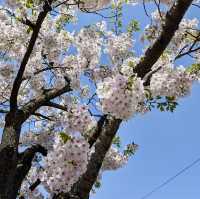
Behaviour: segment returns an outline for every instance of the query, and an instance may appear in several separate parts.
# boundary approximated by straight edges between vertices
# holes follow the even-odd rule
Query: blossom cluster
[[[77,131],[84,135],[85,134],[91,129],[96,126],[96,121],[93,116],[89,113],[88,108],[86,105],[78,105],[71,107],[67,116],[67,120],[69,129],[73,132],[73,131],[77,132]]]
[[[86,140],[82,137],[76,137],[70,138],[67,140],[62,141],[64,140],[58,134],[55,138],[55,142],[53,146],[53,151],[49,152],[45,160],[44,166],[45,170],[41,175],[41,180],[51,191],[56,193],[60,191],[61,190],[65,192],[68,192],[71,188],[72,186],[86,170],[89,157],[89,145]]]
[[[117,63],[127,58],[128,57],[131,50],[133,46],[133,41],[130,34],[125,33],[121,33],[123,34],[117,35],[112,34],[108,39],[105,51],[106,52],[109,54],[112,61],[112,62],[116,64]]]
[[[41,146],[45,147],[48,151],[51,150],[52,150],[54,141],[54,133],[50,132],[52,131],[43,130],[43,132],[37,133],[33,132],[29,132],[25,133],[21,136],[20,142],[22,146],[27,146],[35,144],[43,145]]]
[[[82,3],[81,3],[80,7],[81,9],[85,9],[91,11],[93,11],[105,8],[107,6],[111,3],[111,0],[86,0]]]
[[[31,131],[25,132],[21,135],[20,140],[21,145],[24,146],[28,146],[32,144],[39,144],[43,146],[48,150],[52,150],[54,141],[54,134],[55,129],[62,129],[62,131],[64,131],[69,135],[70,135],[74,136],[78,134],[82,134],[84,136],[89,133],[92,129],[96,127],[97,123],[95,117],[92,116],[89,111],[89,107],[87,105],[81,104],[76,104],[78,103],[72,104],[74,103],[70,101],[70,105],[65,107],[69,110],[63,113],[59,111],[57,111],[57,115],[54,116],[54,122],[34,121],[37,131]],[[40,113],[50,112],[50,110],[46,109],[45,109]],[[69,99],[64,100],[67,102]]]
[[[76,37],[75,40],[75,44],[77,48],[78,52],[78,54],[85,62],[85,67],[90,68],[95,68],[99,61],[101,53],[102,39],[94,27],[89,27],[91,28],[83,28]]]
[[[112,71],[108,66],[101,66],[97,68],[96,68],[93,70],[92,70],[90,75],[92,80],[96,82],[99,81],[101,81],[107,77],[110,77],[111,76],[113,72]]]
[[[97,92],[98,96],[100,99],[101,108],[103,113],[108,114],[110,114],[117,118],[122,119],[127,119],[129,118],[136,112],[139,101],[140,103],[144,98],[144,90],[143,83],[141,79],[136,77],[127,77],[120,74],[117,74],[117,75],[111,78],[112,77],[105,78],[103,82],[99,82],[97,85]]]
[[[167,68],[161,70],[153,75],[151,79],[150,85],[150,89],[153,96],[172,96],[177,98],[182,97],[186,95],[190,92],[193,80],[193,77],[186,72],[184,68],[180,68],[180,67],[176,69],[169,68],[165,67]]]
[[[124,155],[118,151],[119,150],[113,147],[111,147],[107,153],[105,158],[103,162],[101,170],[103,171],[106,170],[115,170],[120,168],[124,166],[128,161],[128,156]]]

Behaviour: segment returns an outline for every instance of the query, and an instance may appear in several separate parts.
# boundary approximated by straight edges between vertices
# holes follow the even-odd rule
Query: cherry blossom
[[[130,156],[134,154],[138,145],[132,144],[128,145],[124,151],[112,145],[112,138],[106,147],[97,147],[101,140],[107,136],[106,131],[116,129],[112,125],[112,120],[117,123],[125,122],[140,113],[144,114],[150,110],[148,106],[149,100],[171,97],[176,101],[180,98],[190,94],[194,82],[200,79],[200,55],[198,47],[199,37],[199,22],[197,18],[184,18],[180,23],[177,30],[164,51],[158,57],[156,62],[149,67],[149,61],[145,63],[146,71],[145,75],[140,73],[138,68],[148,54],[162,32],[166,17],[171,6],[176,5],[175,1],[163,0],[159,1],[162,6],[151,13],[151,23],[146,26],[143,32],[138,30],[141,39],[141,43],[134,31],[126,31],[127,25],[122,23],[123,5],[132,4],[133,9],[137,9],[137,4],[143,4],[140,0],[121,1],[99,0],[85,0],[81,2],[72,0],[66,1],[48,1],[8,0],[0,3],[0,56],[0,125],[2,129],[9,127],[9,133],[13,130],[7,123],[9,116],[13,116],[15,130],[20,128],[19,145],[16,149],[23,153],[33,145],[44,147],[48,152],[46,157],[36,155],[31,161],[32,165],[22,184],[20,192],[25,198],[44,198],[41,188],[47,191],[50,197],[61,192],[68,192],[87,170],[91,159],[103,148],[107,149],[101,157],[106,157],[101,161],[102,166],[95,178],[101,179],[103,172],[109,170],[116,170],[127,164]],[[15,111],[10,115],[12,109],[10,97],[16,82],[16,77],[25,62],[24,71],[21,76],[16,102]],[[100,19],[96,22],[83,27],[79,26],[80,12],[96,14]],[[183,66],[176,60],[186,55],[190,55],[189,66]],[[33,183],[40,178],[40,185],[31,191],[29,182]],[[137,49],[140,45],[144,48],[141,54]],[[149,0],[144,3],[157,3]],[[112,15],[104,16],[107,11]],[[46,11],[46,17],[41,19]],[[197,47],[196,52],[192,47]],[[31,43],[36,36],[35,42]],[[26,52],[30,51],[29,57]],[[120,31],[116,31],[119,27]]]

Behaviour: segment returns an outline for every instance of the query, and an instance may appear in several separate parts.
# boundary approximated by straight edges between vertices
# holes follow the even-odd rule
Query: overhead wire
[[[173,176],[169,178],[161,184],[156,187],[151,191],[146,194],[139,199],[146,199],[148,198],[153,194],[158,191],[165,186],[171,182],[179,176],[191,168],[195,165],[200,162],[200,157],[198,158],[194,161],[185,167]]]

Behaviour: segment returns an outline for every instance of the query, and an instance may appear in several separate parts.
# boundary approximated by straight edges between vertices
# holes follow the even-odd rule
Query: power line
[[[153,189],[153,190],[146,194],[142,197],[139,199],[145,199],[149,197],[156,192],[168,184],[176,178],[182,174],[186,171],[193,167],[195,165],[199,162],[200,162],[200,158],[197,158],[197,159],[187,166],[181,170],[176,174],[173,176],[169,178],[161,184]]]

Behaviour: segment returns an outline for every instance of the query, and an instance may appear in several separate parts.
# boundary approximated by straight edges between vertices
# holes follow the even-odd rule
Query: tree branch
[[[47,14],[51,9],[52,8],[48,5],[52,3],[52,0],[49,0],[49,2],[48,4],[46,0],[45,3],[43,7],[43,11],[41,11],[37,19],[35,26],[34,26],[32,35],[28,46],[25,54],[23,58],[19,69],[16,77],[14,81],[11,93],[10,100],[10,110],[12,111],[16,111],[17,109],[17,98],[18,94],[23,78],[24,71],[34,47],[36,41],[43,22]]]
[[[32,28],[33,30],[35,28],[35,24],[27,18],[23,19],[24,18],[21,19],[17,18],[14,12],[11,12],[9,9],[5,8],[1,8],[0,10],[5,10],[10,16],[15,18],[15,19],[23,24],[28,26]]]
[[[199,47],[192,49],[190,49],[187,51],[179,54],[175,57],[175,61],[176,60],[186,55],[190,55],[192,53],[196,52],[200,50],[200,46]]]
[[[28,148],[23,152],[20,154],[19,154],[22,160],[22,162],[30,162],[31,159],[31,163],[34,156],[37,152],[43,154],[41,155],[46,156],[47,154],[47,150],[42,146],[38,144],[35,145],[31,146],[33,147]]]
[[[144,86],[148,86],[150,83],[150,82],[152,75],[159,71],[162,67],[160,66],[154,70],[152,70],[145,75],[143,79],[144,83],[143,82]]]
[[[16,185],[16,187],[20,188],[23,181],[25,177],[28,173],[32,165],[32,162],[34,157],[36,153],[40,153],[44,156],[47,156],[47,150],[42,146],[38,144],[37,145],[33,145],[33,146],[27,149],[19,155],[17,167],[15,179]]]
[[[137,65],[134,70],[134,72],[138,74],[138,76],[142,78],[149,72],[150,72],[152,67],[163,53],[166,48],[170,42],[175,33],[178,28],[179,24],[187,10],[192,3],[194,1],[190,0],[177,0],[173,5],[170,10],[166,13],[166,17],[164,25],[163,25],[161,33],[157,40],[156,40],[152,46],[147,49],[143,57]]]
[[[95,147],[95,151],[92,155],[89,163],[88,164],[86,173],[82,176],[77,184],[72,188],[72,192],[77,192],[81,199],[82,198],[87,198],[97,178],[104,159],[106,154],[110,147],[112,143],[112,141],[118,130],[121,123],[121,120],[112,118],[111,117],[107,117],[104,124],[104,127],[96,142],[94,146]]]
[[[49,116],[46,116],[40,113],[35,112],[34,114],[33,112],[33,115],[44,119],[46,120],[53,121]]]
[[[23,106],[21,110],[23,111],[25,115],[23,119],[25,121],[30,115],[34,114],[36,110],[40,108],[42,106],[46,106],[47,104],[52,105],[53,103],[49,101],[59,96],[67,92],[73,91],[72,90],[69,83],[67,81],[67,85],[59,89],[56,88],[45,92],[40,96],[32,100],[27,104]]]
[[[49,66],[45,68],[43,68],[33,73],[33,77],[34,76],[46,71],[50,71],[56,69],[63,69],[68,67],[59,66],[55,67],[53,66]],[[23,80],[31,79],[32,75],[26,75],[28,76],[24,76],[22,80],[25,81]]]
[[[89,136],[88,142],[90,146],[90,149],[97,140],[100,135],[101,132],[105,123],[107,116],[108,115],[102,115],[97,124],[97,127],[94,132],[91,136],[90,138]]]
[[[8,113],[8,111],[3,109],[0,109],[0,113]]]
[[[26,176],[26,172],[28,172],[31,166],[32,162],[33,159],[36,153],[40,153],[44,156],[47,156],[47,150],[42,146],[38,144],[36,145],[31,146],[33,147],[28,148],[23,152],[19,154],[18,171],[18,175],[19,175],[24,178]]]
[[[51,107],[65,111],[68,111],[68,108],[65,106],[52,102],[48,101],[50,102],[48,102],[43,105]]]
[[[95,147],[95,151],[91,156],[90,160],[87,167],[87,170],[79,180],[78,182],[74,184],[74,185],[69,193],[61,193],[52,197],[55,199],[70,199],[74,198],[81,199],[88,199],[91,188],[92,189],[93,185],[95,182],[98,175],[103,162],[104,158],[112,143],[112,141],[116,133],[119,128],[121,121],[122,120],[112,118],[107,116],[104,123],[104,127],[101,132],[94,146]]]
[[[34,191],[37,186],[40,185],[41,181],[40,179],[37,179],[34,183],[30,185],[29,189],[32,191]]]

